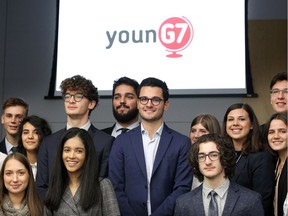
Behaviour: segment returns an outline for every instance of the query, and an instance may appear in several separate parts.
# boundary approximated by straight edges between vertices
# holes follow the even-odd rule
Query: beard
[[[117,112],[117,109],[116,111],[114,107],[113,109],[113,113],[114,117],[117,121],[121,123],[125,123],[129,122],[137,117],[139,112],[138,113],[138,109],[136,108],[133,109],[128,111],[127,113],[121,114]]]

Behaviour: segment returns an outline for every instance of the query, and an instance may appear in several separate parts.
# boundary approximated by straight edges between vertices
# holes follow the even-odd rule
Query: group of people
[[[233,104],[226,111],[221,126],[216,117],[211,114],[201,114],[193,119],[189,136],[184,135],[170,128],[164,121],[164,114],[170,106],[168,85],[162,80],[152,77],[144,79],[140,83],[128,77],[122,77],[114,82],[112,93],[112,110],[116,123],[110,127],[100,130],[94,127],[90,119],[91,113],[99,103],[98,91],[91,81],[80,75],[73,76],[62,81],[60,86],[67,118],[66,126],[53,134],[46,120],[38,116],[28,114],[28,104],[20,98],[10,98],[3,104],[1,122],[7,134],[0,144],[0,159],[2,167],[0,174],[0,215],[87,215],[122,216],[215,215],[270,215],[281,216],[287,214],[287,99],[288,94],[287,83],[287,72],[277,74],[270,83],[271,104],[275,112],[264,125],[260,126],[251,105],[241,103]]]

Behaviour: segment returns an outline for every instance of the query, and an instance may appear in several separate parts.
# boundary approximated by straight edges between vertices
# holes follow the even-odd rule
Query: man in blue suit
[[[137,105],[142,120],[139,126],[117,137],[114,142],[109,159],[109,177],[114,187],[120,209],[121,215],[130,216],[146,216],[150,215],[155,216],[172,216],[174,212],[175,201],[178,196],[187,192],[191,189],[192,177],[192,170],[189,165],[187,155],[191,146],[189,138],[169,128],[163,121],[163,113],[169,109],[169,92],[166,83],[156,78],[147,78],[142,81],[137,91],[138,100]]]
[[[91,81],[81,76],[77,75],[63,80],[60,87],[63,97],[65,109],[67,116],[67,123],[66,127],[44,138],[39,148],[37,159],[37,166],[36,183],[38,191],[42,199],[44,199],[49,183],[49,178],[57,146],[62,136],[67,129],[74,127],[83,128],[89,132],[93,139],[95,148],[99,158],[99,176],[103,177],[107,177],[108,173],[108,160],[114,137],[111,136],[95,128],[90,121],[89,117],[91,113],[97,105],[99,100],[98,91]]]
[[[211,216],[225,215],[250,216],[263,216],[264,212],[262,204],[262,199],[260,194],[228,180],[233,176],[235,167],[235,154],[233,144],[228,140],[216,134],[208,134],[200,137],[193,146],[189,154],[189,161],[193,168],[194,174],[203,184],[193,190],[192,191],[180,196],[176,201],[175,216]]]

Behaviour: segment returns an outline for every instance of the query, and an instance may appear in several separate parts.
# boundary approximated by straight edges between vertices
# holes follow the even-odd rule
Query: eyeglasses
[[[207,156],[208,156],[211,161],[214,161],[219,159],[220,155],[220,153],[215,151],[213,151],[207,154],[201,153],[197,155],[197,161],[200,163],[205,161]]]
[[[288,89],[281,89],[283,90],[277,89],[272,89],[270,92],[271,95],[274,96],[281,94],[279,93],[286,94],[287,96],[288,92]]]
[[[164,100],[158,97],[149,98],[145,96],[141,96],[143,97],[139,97],[140,102],[142,105],[146,105],[150,100],[152,104],[152,105],[156,106],[160,104],[161,101],[165,101]]]
[[[63,97],[63,98],[65,102],[69,102],[71,100],[72,96],[76,102],[79,102],[83,99],[84,95],[79,93],[75,94],[71,94],[67,93],[68,94],[64,94]]]

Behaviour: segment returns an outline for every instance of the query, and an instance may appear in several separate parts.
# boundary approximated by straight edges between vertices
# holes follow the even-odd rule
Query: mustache
[[[125,104],[120,104],[120,105],[116,107],[116,109],[120,109],[122,107],[128,108],[130,107]]]

